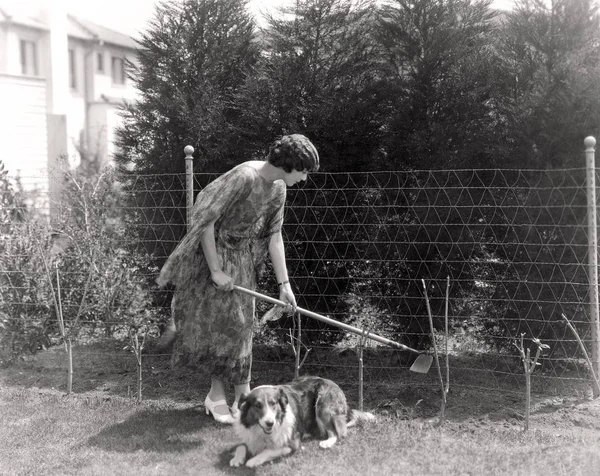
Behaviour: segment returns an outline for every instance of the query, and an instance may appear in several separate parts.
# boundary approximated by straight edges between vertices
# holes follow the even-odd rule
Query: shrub
[[[67,174],[63,204],[69,205],[61,207],[54,231],[56,235],[54,265],[58,267],[64,293],[62,297],[65,321],[74,320],[78,314],[81,322],[71,331],[78,335],[83,326],[92,337],[100,328],[107,337],[121,331],[127,332],[130,325],[139,326],[141,321],[152,323],[157,316],[152,309],[152,299],[149,281],[157,272],[150,265],[150,256],[142,250],[132,230],[136,225],[126,220],[123,209],[119,206],[122,196],[112,170],[105,170],[98,176],[87,176],[83,173]],[[88,278],[90,282],[84,296]]]
[[[58,299],[67,331],[71,338],[94,337],[99,329],[107,336],[126,336],[131,329],[152,329],[158,318],[158,312],[152,308],[151,288],[148,281],[157,274],[150,264],[150,256],[141,250],[131,231],[135,224],[125,220],[123,211],[119,207],[120,193],[111,169],[95,175],[82,170],[66,175],[62,199],[52,220],[52,229],[46,221],[34,220],[24,212],[15,219],[15,214],[1,213],[2,237],[0,249],[0,327],[3,331],[0,346],[12,359],[59,342],[60,332],[54,298]],[[16,194],[5,192],[12,189],[6,175],[2,174],[0,178],[3,205],[16,200]],[[17,207],[2,207],[3,212]]]
[[[43,225],[26,223],[25,194],[16,180],[16,188],[9,178],[8,172],[0,160],[0,336],[0,360],[11,360],[27,352],[35,352],[40,348],[49,345],[46,331],[48,324],[48,291],[43,278],[39,245],[46,235]]]

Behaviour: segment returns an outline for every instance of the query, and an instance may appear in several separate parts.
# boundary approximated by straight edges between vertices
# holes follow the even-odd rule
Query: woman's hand
[[[221,270],[211,272],[211,278],[216,288],[221,291],[233,291],[233,279],[228,275]]]
[[[279,300],[289,304],[287,310],[291,312],[296,312],[297,305],[294,294],[288,281],[280,286],[280,295]]]

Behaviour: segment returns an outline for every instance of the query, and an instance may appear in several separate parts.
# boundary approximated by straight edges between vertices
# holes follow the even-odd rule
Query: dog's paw
[[[245,466],[249,468],[254,468],[261,465],[263,463],[262,459],[255,457],[253,457],[246,462]]]
[[[234,467],[238,467],[243,465],[246,459],[247,453],[246,447],[243,445],[241,445],[236,448],[234,456],[230,461],[230,466]]]
[[[319,444],[320,447],[324,449],[329,449],[334,446],[337,440],[338,439],[332,438],[328,438],[328,439],[320,441]]]

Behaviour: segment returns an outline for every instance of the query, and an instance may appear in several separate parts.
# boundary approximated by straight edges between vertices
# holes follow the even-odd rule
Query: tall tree
[[[299,0],[267,17],[267,25],[262,34],[264,48],[262,60],[256,74],[239,91],[237,104],[241,115],[240,132],[257,150],[268,143],[267,139],[281,134],[297,132],[306,134],[316,145],[322,158],[320,170],[346,172],[372,170],[386,166],[380,148],[387,110],[386,88],[381,86],[386,77],[378,46],[373,37],[375,7],[369,0]],[[318,174],[311,179],[318,189],[309,196],[300,189],[293,188],[288,191],[288,202],[284,232],[288,243],[296,243],[287,249],[289,266],[300,299],[307,308],[343,314],[349,304],[345,301],[354,266],[343,266],[339,256],[347,250],[346,258],[355,257],[357,250],[351,246],[352,240],[365,241],[364,230],[356,233],[337,227],[335,231],[326,225],[341,222],[356,224],[363,216],[349,217],[344,203],[334,203],[342,195],[323,190],[332,187],[333,176]],[[344,200],[359,205],[369,201],[356,186],[346,190]],[[327,338],[339,338],[339,333],[333,332]],[[322,295],[332,295],[326,301]],[[308,326],[320,325],[309,321]]]
[[[597,6],[593,0],[518,0],[504,23],[502,47],[506,69],[513,78],[512,94],[515,98],[516,109],[513,134],[519,146],[517,154],[532,166],[543,167],[580,166],[584,137],[598,132],[600,121],[600,25]]]
[[[322,165],[324,170],[360,170],[376,168],[384,114],[385,89],[379,87],[382,77],[376,44],[373,39],[373,6],[370,0],[347,1],[343,0],[298,0],[292,6],[282,8],[279,14],[267,16],[267,26],[263,32],[264,53],[261,71],[248,85],[238,105],[244,117],[245,131],[256,144],[265,143],[264,137],[291,132],[302,132],[314,140],[323,156],[327,158]]]
[[[139,100],[128,105],[124,112],[124,125],[118,132],[120,151],[116,158],[118,164],[125,166],[133,165],[137,173],[175,172],[183,170],[182,152],[185,145],[193,145],[205,168],[221,170],[237,161],[240,153],[236,130],[233,126],[237,112],[231,104],[236,91],[244,81],[246,73],[256,62],[260,52],[254,37],[255,24],[246,9],[247,0],[170,0],[157,6],[154,19],[139,41],[138,65],[130,64],[130,76],[140,93]]]
[[[115,159],[121,173],[120,177],[132,199],[141,236],[146,248],[161,260],[180,239],[184,232],[185,202],[183,149],[188,144],[195,148],[195,171],[221,172],[239,162],[247,153],[240,144],[236,127],[238,111],[233,105],[236,92],[258,59],[260,51],[254,35],[255,25],[246,8],[246,0],[180,0],[165,2],[157,6],[154,19],[139,41],[137,65],[130,64],[130,76],[139,91],[139,99],[127,105],[123,112],[124,124],[118,131],[118,143],[120,150]]]
[[[384,48],[395,79],[395,110],[390,119],[387,146],[397,165],[421,168],[447,168],[496,166],[506,157],[506,121],[502,99],[503,76],[492,39],[495,12],[490,9],[490,0],[392,0],[381,12],[380,25],[378,38]]]

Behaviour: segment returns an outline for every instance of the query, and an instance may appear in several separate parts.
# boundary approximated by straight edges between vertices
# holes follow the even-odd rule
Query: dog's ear
[[[289,402],[288,397],[284,390],[281,388],[279,389],[278,398],[278,402],[282,409],[285,409]]]

